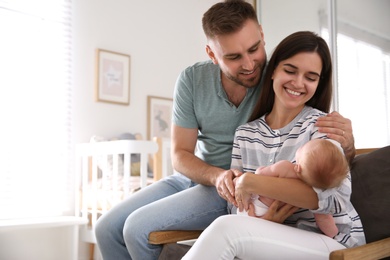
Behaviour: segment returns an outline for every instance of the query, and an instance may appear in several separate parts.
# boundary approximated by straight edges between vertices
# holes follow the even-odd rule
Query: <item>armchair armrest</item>
[[[202,232],[202,230],[174,230],[170,231],[155,231],[150,233],[149,236],[149,242],[150,244],[159,245],[163,244],[174,243],[180,241],[198,238],[199,236]]]
[[[390,257],[390,237],[384,239],[369,243],[368,244],[352,248],[338,250],[331,252],[329,260],[358,260],[377,259],[381,259],[385,257]]]

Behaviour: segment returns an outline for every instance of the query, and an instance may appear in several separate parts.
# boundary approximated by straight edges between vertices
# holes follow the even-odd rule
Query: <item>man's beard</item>
[[[228,77],[227,78],[242,86],[246,88],[252,88],[258,85],[259,81],[258,79],[257,81],[255,76],[253,79],[254,80],[251,80],[244,82],[238,78],[233,76],[229,74],[228,75],[224,74]]]
[[[260,70],[260,72],[250,79],[245,81],[239,79],[239,78],[227,73],[224,73],[227,78],[240,85],[246,88],[252,88],[258,86],[258,85],[260,81],[263,69],[263,66],[259,65],[259,67],[255,69],[258,70]]]

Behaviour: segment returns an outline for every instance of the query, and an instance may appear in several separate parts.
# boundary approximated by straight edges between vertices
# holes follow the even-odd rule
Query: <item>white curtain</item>
[[[333,61],[337,66],[338,85],[334,92],[337,96],[339,112],[344,116],[351,119],[354,133],[356,148],[371,148],[382,147],[390,144],[390,36],[386,37],[360,27],[358,24],[354,24],[338,17],[337,22],[337,57]],[[321,33],[324,39],[329,39],[329,33],[327,23],[328,16],[321,12],[320,13],[321,24],[322,28]]]
[[[0,1],[0,33],[1,37],[0,50],[0,118],[1,122],[0,135],[0,219],[46,216],[60,215],[71,211],[71,205],[72,194],[70,158],[71,145],[71,102],[72,68],[71,5],[70,0],[14,0],[10,1]]]

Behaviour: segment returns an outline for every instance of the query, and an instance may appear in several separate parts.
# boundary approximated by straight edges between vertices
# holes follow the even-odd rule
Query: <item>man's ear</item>
[[[217,59],[216,60],[215,55],[214,53],[211,49],[209,45],[206,45],[206,52],[207,54],[214,64],[218,64]]]
[[[259,28],[262,40],[262,41],[265,47],[264,31],[263,33],[262,25],[260,24],[259,24]]]

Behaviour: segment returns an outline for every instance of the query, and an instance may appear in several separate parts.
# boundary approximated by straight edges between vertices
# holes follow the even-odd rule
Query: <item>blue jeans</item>
[[[159,181],[133,194],[125,200],[100,217],[96,225],[95,231],[98,245],[104,260],[115,259],[115,260],[130,259],[142,260],[157,259],[161,252],[162,246],[148,244],[148,236],[150,232],[160,230],[203,230],[214,220],[219,216],[227,214],[227,202],[219,196],[214,186],[195,185],[191,180],[180,174],[175,174]]]

